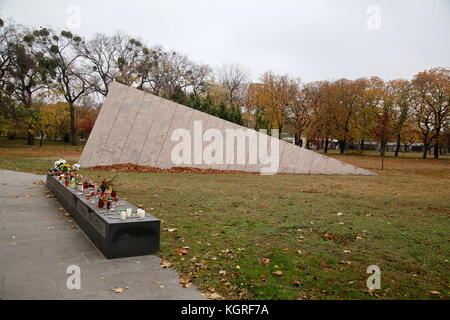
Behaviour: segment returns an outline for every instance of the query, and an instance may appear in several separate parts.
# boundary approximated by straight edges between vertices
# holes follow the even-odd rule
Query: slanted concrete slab
[[[179,109],[187,108],[179,104],[178,104],[175,112],[169,129],[162,146],[158,159],[156,163],[156,167],[163,168],[170,168],[176,165],[172,161],[171,156],[172,150],[175,145],[180,142],[170,140],[175,129],[185,129],[189,123],[194,110],[190,108],[181,112]]]
[[[327,172],[327,166],[329,158],[320,154],[316,153],[314,153],[314,154],[311,161],[311,168],[309,173],[312,174],[326,174]]]
[[[237,145],[231,146],[224,146],[224,163],[207,164],[203,160],[203,150],[210,143],[202,141],[205,130],[212,128],[216,128],[221,131],[226,142],[226,129],[242,130],[242,134],[253,132],[260,138],[262,133],[255,133],[254,129],[249,129],[210,115],[118,83],[113,83],[80,160],[80,164],[84,167],[99,165],[118,164],[127,162],[163,168],[170,168],[175,166],[170,155],[175,144],[170,139],[173,130],[183,126],[191,133],[191,163],[182,165],[205,169],[234,170],[252,172],[261,172],[261,165],[259,157],[256,163],[249,163],[250,147],[256,145],[259,138],[254,138],[249,142],[246,136],[245,159],[244,163],[237,163]],[[331,160],[325,156],[280,140],[280,164],[279,173],[314,174],[350,174],[373,175],[373,173],[364,169],[357,170],[338,160]],[[194,139],[194,121],[202,121],[202,131],[198,140]],[[226,156],[234,152],[235,158],[233,163],[226,163]]]
[[[326,170],[326,174],[336,174],[336,172],[340,173],[341,172],[341,168],[343,164],[342,162],[330,157],[328,159]]]
[[[214,141],[217,137],[211,137],[211,140],[203,143],[203,150],[205,151],[211,150],[212,144],[217,145],[223,146],[225,142],[225,136],[223,135],[223,131],[224,121],[221,119],[216,117],[210,116],[207,123],[205,130],[213,129],[219,133],[220,133],[220,137],[218,142]],[[216,150],[219,154],[213,154],[215,160],[210,164],[205,163],[205,168],[209,169],[214,168],[219,168],[220,164],[224,162],[224,150],[222,150],[222,157],[220,157],[220,150]]]
[[[299,152],[298,155],[297,161],[295,166],[294,173],[299,174],[310,174],[314,159],[316,153],[302,147]]]
[[[346,163],[341,162],[339,174],[344,175],[351,175],[356,174],[356,169],[358,168],[354,166]]]
[[[106,260],[70,216],[65,216],[58,201],[53,198],[46,198],[46,186],[32,183],[40,180],[44,181],[45,177],[21,172],[0,170],[0,202],[2,206],[0,210],[0,300],[23,299],[97,299],[101,300],[126,299],[159,299],[163,300],[180,299],[204,299],[196,288],[182,288],[179,284],[179,278],[175,270],[161,268],[159,256],[154,255]],[[68,266],[79,266],[81,273],[81,289],[68,290],[66,283],[69,274],[66,273]],[[124,293],[114,293],[111,288],[124,288]],[[31,195],[25,198],[25,194]]]
[[[132,126],[130,129],[129,134],[120,155],[119,163],[137,163],[140,158],[142,150],[148,134],[153,124],[155,112],[157,111],[161,98],[150,95],[144,95],[141,103]]]
[[[190,163],[181,165],[179,166],[186,167],[195,167],[199,168],[200,166],[205,169],[205,165],[202,166],[203,158],[203,145],[202,138],[206,127],[210,118],[208,114],[201,112],[197,110],[193,109],[193,112],[190,118],[189,125],[188,123],[187,129],[190,134],[191,140],[191,159]],[[197,131],[200,135],[199,139],[196,139],[194,135],[196,134]],[[194,128],[195,127],[198,129],[194,130]],[[201,126],[201,131],[199,130]]]
[[[97,165],[107,141],[107,140],[113,127],[123,101],[129,91],[127,87],[115,82],[113,82],[110,87],[110,91],[103,104],[98,116],[102,121],[96,121],[79,161],[80,166],[93,166]]]
[[[148,135],[138,164],[150,166],[155,166],[162,148],[162,145],[165,140],[167,134],[175,112],[177,108],[177,104],[171,102],[167,100],[162,100],[155,115],[155,119]]]
[[[125,163],[129,162],[130,153],[128,152],[124,154],[123,150],[130,141],[129,139],[130,132],[135,130],[133,125],[144,96],[144,91],[134,90],[128,93],[122,104],[121,109],[116,118],[107,140],[101,156],[102,164],[108,165],[110,164]]]
[[[299,155],[299,153],[295,145],[291,144],[292,143],[283,142],[284,145],[280,163],[280,167],[279,172],[282,173],[294,173],[294,170],[296,166],[297,158]]]

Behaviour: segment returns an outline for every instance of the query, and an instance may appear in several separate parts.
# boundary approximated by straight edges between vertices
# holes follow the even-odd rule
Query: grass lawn
[[[215,292],[228,299],[450,299],[450,158],[420,160],[420,154],[400,154],[400,158],[386,157],[384,171],[379,171],[380,160],[373,152],[367,155],[331,155],[336,158],[376,172],[379,176],[329,176],[279,175],[273,176],[247,175],[216,175],[149,173],[119,173],[116,182],[119,195],[136,204],[143,204],[146,209],[162,220],[161,257],[172,263],[185,280],[189,280],[205,292]],[[83,147],[55,145],[28,147],[11,144],[0,146],[0,168],[43,173],[60,157],[72,162],[77,161]],[[369,293],[366,287],[366,268],[372,264],[381,267],[381,289]],[[97,180],[117,173],[82,169],[82,173]]]

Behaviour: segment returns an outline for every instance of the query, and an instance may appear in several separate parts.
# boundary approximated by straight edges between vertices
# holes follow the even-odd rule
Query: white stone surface
[[[120,163],[138,163],[149,132],[152,127],[155,117],[156,112],[162,99],[156,96],[145,94],[135,120],[131,129],[124,148],[121,153]]]
[[[155,119],[145,142],[141,156],[138,162],[139,165],[155,166],[160,153],[162,148],[162,145],[168,132],[168,130],[178,104],[171,102],[167,100],[162,100],[158,107],[158,109],[155,114]]]

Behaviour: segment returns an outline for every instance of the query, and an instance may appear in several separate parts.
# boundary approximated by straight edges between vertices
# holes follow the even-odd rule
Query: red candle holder
[[[99,200],[98,205],[99,208],[104,208],[104,201],[103,200]]]
[[[69,183],[69,182],[66,178],[65,182],[65,186],[68,187]]]

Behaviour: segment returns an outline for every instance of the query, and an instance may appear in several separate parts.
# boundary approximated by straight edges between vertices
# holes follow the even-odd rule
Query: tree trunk
[[[294,137],[295,143],[295,145],[302,147],[302,144],[303,142],[301,138],[301,134],[300,132],[296,132],[295,135],[295,139]]]
[[[428,147],[428,143],[425,143],[424,141],[423,150],[423,154],[422,158],[425,159],[427,158]]]
[[[395,157],[398,157],[398,155],[400,148],[401,135],[399,134],[398,133],[397,139],[397,143],[395,153]]]
[[[364,141],[365,143],[364,139],[361,139],[360,144],[360,150],[363,151],[364,149]]]
[[[77,130],[76,125],[75,112],[75,108],[73,104],[69,104],[70,114],[71,132],[71,144],[75,146],[78,145]]]
[[[382,159],[381,163],[382,162],[381,166],[381,170],[384,170],[384,164],[385,150],[385,146],[383,142],[381,149],[381,161]]]
[[[438,159],[439,157],[439,143],[437,142],[435,142],[434,147],[434,158]]]
[[[30,145],[34,145],[34,137],[33,133],[31,129],[30,128],[27,132],[27,144]]]
[[[327,153],[328,152],[329,140],[327,137],[325,140],[324,153]]]
[[[40,147],[42,147],[43,143],[43,139],[44,133],[41,129],[40,134]]]
[[[339,140],[339,144],[340,154],[344,154],[345,146],[345,140]]]

